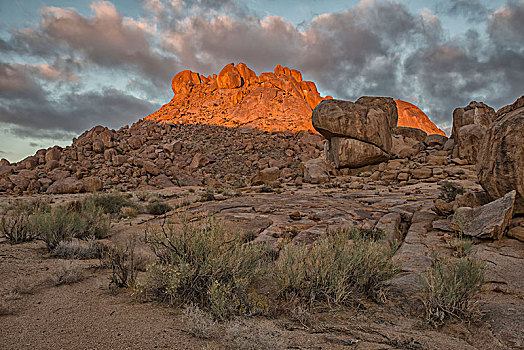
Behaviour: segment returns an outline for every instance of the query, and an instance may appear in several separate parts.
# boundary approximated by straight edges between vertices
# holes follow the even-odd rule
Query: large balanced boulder
[[[378,163],[387,160],[392,147],[392,129],[396,127],[398,117],[396,104],[393,99],[384,97],[362,97],[355,102],[339,100],[324,100],[313,110],[312,119],[313,127],[327,139],[325,157],[337,168],[355,168]]]
[[[453,121],[452,136],[454,143],[453,156],[467,160],[469,164],[474,164],[477,162],[478,150],[481,146],[481,142],[486,130],[493,121],[495,117],[495,110],[489,106],[481,102],[472,101],[465,107],[455,109],[453,113]]]
[[[524,95],[513,104],[505,107],[497,112],[496,120],[490,125],[483,140],[478,154],[477,173],[478,178],[481,185],[486,191],[491,199],[496,199],[501,197],[511,190],[516,190],[516,197],[514,214],[524,214],[524,117]]]

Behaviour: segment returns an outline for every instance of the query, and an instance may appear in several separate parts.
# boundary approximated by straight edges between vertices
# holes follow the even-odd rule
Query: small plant
[[[31,294],[34,292],[35,288],[35,284],[33,284],[30,280],[22,278],[23,277],[18,277],[14,282],[10,291],[14,294],[18,295],[22,295]]]
[[[305,308],[300,305],[297,305],[291,309],[290,315],[292,320],[300,324],[304,327],[309,328],[315,323],[317,322],[317,321],[316,317],[312,314]]]
[[[56,286],[67,284],[72,284],[80,281],[85,278],[84,272],[81,266],[74,264],[70,262],[64,262],[60,267],[51,277],[51,282]]]
[[[262,245],[244,243],[241,235],[230,232],[224,229],[222,222],[209,218],[201,225],[191,224],[184,220],[178,226],[170,223],[160,231],[153,231],[148,235],[147,240],[158,259],[149,272],[149,288],[156,298],[176,305],[193,304],[197,305],[203,310],[210,312],[216,319],[223,320],[237,314],[254,314],[263,312],[268,306],[265,299],[252,290],[252,285],[262,273],[269,256],[267,248]]]
[[[149,214],[156,215],[161,215],[165,214],[171,210],[172,210],[171,205],[170,207],[167,203],[159,202],[151,202],[153,203],[149,203],[146,207],[146,209]]]
[[[12,244],[16,244],[25,242],[33,240],[36,237],[31,229],[29,219],[27,215],[23,213],[15,211],[9,211],[3,215],[0,219],[0,233],[8,239]]]
[[[469,256],[456,259],[449,259],[436,256],[430,269],[421,279],[423,290],[422,300],[425,307],[426,318],[429,323],[435,326],[439,326],[443,324],[445,320],[454,317],[463,320],[470,319],[478,313],[474,299],[476,293],[477,293],[484,282],[484,276],[483,263],[474,257]]]
[[[125,206],[135,206],[124,195],[114,192],[116,193],[104,194],[93,194],[86,197],[82,200],[82,207],[96,207],[100,208],[106,214],[116,215],[120,214],[121,208]]]
[[[379,241],[385,237],[385,233],[382,229],[376,228],[353,227],[349,230],[349,233],[352,239],[363,239],[375,241]]]
[[[399,272],[400,268],[392,260],[394,250],[381,243],[356,235],[350,230],[343,229],[332,232],[327,236],[318,240],[310,246],[289,244],[282,249],[274,270],[275,279],[279,288],[279,295],[290,300],[295,298],[309,305],[316,301],[325,301],[337,304],[343,304],[354,300],[357,295],[362,294],[375,300],[380,301],[385,301],[384,282]]]
[[[213,188],[207,188],[201,195],[200,201],[202,202],[213,201],[216,199],[214,194],[215,192]]]
[[[444,200],[449,203],[453,202],[456,198],[457,195],[461,195],[465,193],[465,189],[459,185],[455,183],[447,181],[444,181],[439,188],[441,192],[439,196],[439,198]]]
[[[138,271],[135,259],[135,251],[136,241],[133,239],[127,242],[125,246],[107,247],[102,254],[103,259],[107,266],[111,268],[111,280],[110,284],[119,287],[134,287]]]
[[[95,259],[100,258],[100,253],[101,247],[95,242],[90,240],[86,242],[83,241],[73,240],[71,241],[63,241],[59,242],[52,252],[53,256],[63,259]]]
[[[84,224],[79,213],[71,210],[68,208],[63,206],[59,206],[54,208],[48,213],[43,212],[35,214],[35,215],[32,219],[32,225],[39,236],[46,244],[49,251],[51,251],[57,247],[60,242],[69,240],[83,232]]]
[[[121,217],[128,218],[136,218],[138,214],[139,213],[137,208],[134,206],[122,206],[120,212],[121,210]]]
[[[217,323],[210,314],[206,312],[201,310],[198,306],[191,304],[184,309],[184,318],[187,322],[189,326],[189,333],[198,338],[204,339],[208,339],[214,337],[217,333]]]

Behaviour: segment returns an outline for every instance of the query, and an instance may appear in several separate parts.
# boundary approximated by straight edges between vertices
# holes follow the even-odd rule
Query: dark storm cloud
[[[12,132],[19,136],[28,137],[63,139],[96,125],[100,124],[112,127],[118,127],[124,124],[136,121],[139,117],[144,116],[152,112],[158,107],[148,102],[114,89],[107,89],[97,92],[86,92],[80,93],[72,92],[56,97],[51,98],[40,86],[33,76],[29,74],[23,66],[0,63],[0,123],[8,124]]]

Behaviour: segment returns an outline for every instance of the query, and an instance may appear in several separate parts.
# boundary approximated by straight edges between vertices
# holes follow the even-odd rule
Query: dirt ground
[[[359,307],[316,310],[313,321],[305,326],[284,313],[270,318],[246,318],[218,325],[216,334],[208,340],[191,335],[191,324],[183,315],[182,310],[151,302],[144,303],[134,297],[130,290],[110,288],[110,271],[102,267],[99,259],[66,261],[49,256],[42,241],[12,245],[0,239],[0,293],[7,301],[10,314],[0,315],[0,348],[6,349],[268,349],[524,349],[524,271],[522,263],[524,256],[524,244],[514,239],[505,238],[499,242],[478,243],[478,255],[486,261],[486,281],[480,296],[482,319],[472,323],[450,321],[440,329],[434,329],[425,322],[421,302],[410,291],[409,278],[392,281],[389,299],[384,305],[365,301]],[[418,210],[428,207],[435,196],[435,184],[427,184],[414,188],[383,191],[379,188],[349,192],[343,189],[319,188],[284,189],[278,193],[240,192],[236,195],[200,203],[197,188],[190,192],[185,189],[162,190],[160,194],[171,205],[182,199],[174,194],[183,191],[191,204],[179,209],[194,213],[202,211],[213,213],[235,227],[255,229],[261,239],[269,239],[269,232],[295,225],[308,235],[313,235],[323,227],[339,223],[365,224],[384,208],[419,205]],[[122,243],[133,236],[142,239],[147,225],[160,224],[160,219],[143,213],[136,218],[113,222],[109,240]],[[85,279],[75,283],[55,286],[52,279],[66,263],[81,267]],[[432,248],[445,250],[445,233],[430,229],[420,235],[423,242],[440,242]],[[303,213],[304,219],[292,221],[288,215],[296,211]],[[75,196],[54,196],[54,202],[69,200]],[[401,277],[410,275],[409,258]],[[422,250],[411,252],[401,248],[399,254],[419,254]],[[314,212],[320,219],[308,220]],[[408,229],[407,236],[420,233]],[[12,198],[1,197],[3,205]],[[138,248],[147,251],[147,247],[142,243]]]

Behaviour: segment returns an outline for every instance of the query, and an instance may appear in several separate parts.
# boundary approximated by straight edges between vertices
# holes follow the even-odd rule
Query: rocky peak
[[[172,81],[173,99],[159,110],[145,118],[149,120],[179,123],[191,123],[225,126],[245,126],[267,131],[290,131],[297,132],[303,130],[314,132],[310,119],[312,109],[323,100],[330,97],[321,97],[314,82],[303,80],[302,75],[298,70],[277,65],[273,72],[265,72],[258,75],[244,63],[230,63],[223,68],[218,75],[206,76],[187,70],[177,73]]]
[[[158,111],[150,115],[145,119],[160,122],[215,125],[231,127],[247,126],[266,131],[289,131],[296,132],[304,130],[315,132],[311,122],[311,111],[322,101],[331,97],[321,97],[314,82],[304,80],[300,71],[279,65],[275,67],[273,72],[264,72],[258,75],[244,63],[229,63],[217,74],[207,76],[188,70],[179,72],[172,80],[172,89],[174,93],[172,100]],[[395,100],[398,111],[398,126],[417,128],[429,134],[445,135],[419,108],[405,101]]]

